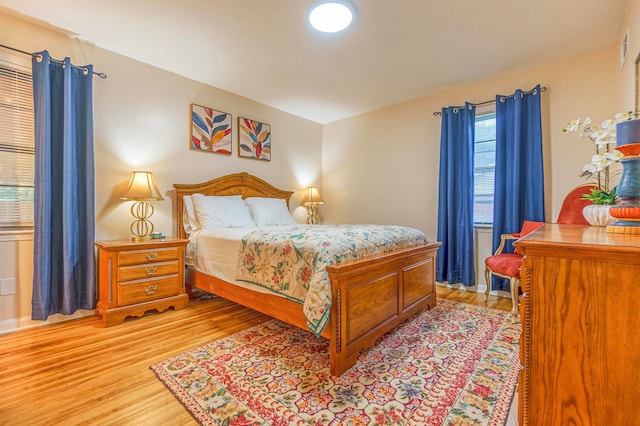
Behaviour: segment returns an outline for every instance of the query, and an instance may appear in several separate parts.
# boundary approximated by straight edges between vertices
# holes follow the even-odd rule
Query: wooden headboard
[[[285,200],[288,207],[290,198],[293,192],[279,189],[263,180],[245,172],[223,176],[206,182],[193,184],[173,184],[176,191],[176,235],[180,238],[186,238],[187,236],[182,223],[184,203],[183,202],[183,196],[198,193],[205,195],[215,195],[219,196],[238,195],[242,195],[242,198],[255,197],[280,198]]]

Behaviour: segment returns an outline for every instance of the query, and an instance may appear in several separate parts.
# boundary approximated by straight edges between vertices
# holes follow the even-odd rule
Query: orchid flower
[[[576,132],[582,137],[588,137],[595,145],[596,154],[592,156],[590,163],[584,165],[580,176],[589,179],[595,176],[598,188],[595,192],[599,194],[614,194],[610,197],[612,204],[615,200],[615,187],[610,189],[609,185],[610,181],[610,167],[615,163],[619,163],[623,156],[619,151],[615,150],[616,140],[616,127],[617,123],[633,119],[637,117],[637,113],[630,111],[615,114],[614,118],[605,120],[597,127],[592,127],[592,121],[589,116],[583,120],[579,118],[568,123],[563,130],[565,132]]]

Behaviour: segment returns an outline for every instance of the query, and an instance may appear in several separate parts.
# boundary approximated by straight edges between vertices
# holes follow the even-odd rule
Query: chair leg
[[[511,279],[510,277],[510,282],[512,302],[512,310],[511,312],[514,317],[518,317],[518,297],[520,284],[520,280],[516,277],[512,277]]]
[[[485,269],[485,280],[486,284],[485,295],[485,302],[489,301],[488,300],[488,296],[491,288],[491,272],[490,270],[487,266]]]

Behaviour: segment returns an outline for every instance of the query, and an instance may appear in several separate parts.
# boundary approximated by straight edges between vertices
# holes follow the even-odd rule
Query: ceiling
[[[351,28],[339,34],[321,34],[310,28],[305,19],[311,0],[54,0],[0,0],[1,6],[64,30],[89,43],[201,82],[217,87],[322,124],[439,92],[461,84],[505,72],[548,62],[618,44],[627,0],[355,0],[356,18]],[[100,72],[100,64],[93,65]]]

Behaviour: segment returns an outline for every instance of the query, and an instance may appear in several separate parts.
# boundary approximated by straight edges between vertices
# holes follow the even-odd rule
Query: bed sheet
[[[261,286],[246,282],[236,280],[236,274],[238,254],[242,245],[241,241],[242,237],[249,233],[261,229],[257,227],[250,227],[246,228],[236,228],[202,229],[190,234],[185,256],[187,264],[200,273],[215,277],[242,287],[266,294],[275,294],[281,297],[285,297]],[[287,229],[291,226],[272,226],[273,229]]]

